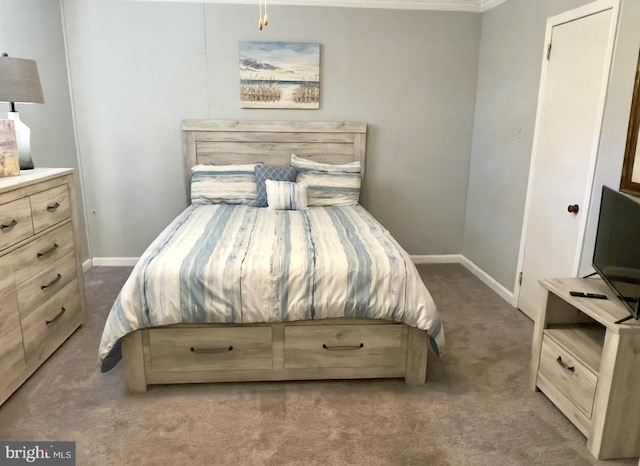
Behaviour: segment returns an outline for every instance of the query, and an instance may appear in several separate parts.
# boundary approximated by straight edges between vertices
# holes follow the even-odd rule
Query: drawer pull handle
[[[41,290],[47,289],[55,284],[62,279],[62,275],[58,273],[56,278],[46,285],[42,285],[41,288]]]
[[[556,360],[563,368],[568,370],[572,372],[575,372],[575,367],[573,366],[569,366],[563,361],[562,360],[561,356],[558,356]]]
[[[39,252],[37,253],[37,257],[40,258],[44,256],[46,256],[52,253],[59,248],[59,245],[57,243],[53,243],[55,244],[50,248],[43,252]]]
[[[62,307],[61,310],[53,319],[49,320],[46,321],[46,325],[49,326],[53,324],[59,319],[60,319],[65,312],[66,312],[66,308]]]
[[[199,354],[206,354],[225,353],[229,352],[233,350],[233,346],[229,346],[228,348],[201,348],[191,347],[190,350],[191,352]]]
[[[4,224],[0,225],[0,229],[4,231],[6,229],[10,229],[16,226],[18,222],[14,219],[8,224]]]
[[[54,212],[56,210],[60,207],[60,204],[57,202],[54,203],[54,204],[47,206],[47,210],[50,212]]]
[[[364,347],[364,343],[360,343],[360,345],[342,346],[328,346],[325,344],[322,345],[323,349],[325,349],[331,351],[343,351],[356,350],[360,349]]]

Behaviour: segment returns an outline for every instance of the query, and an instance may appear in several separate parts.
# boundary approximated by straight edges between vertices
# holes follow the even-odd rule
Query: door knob
[[[567,209],[569,213],[577,214],[579,211],[579,205],[575,204],[573,205],[569,205]]]

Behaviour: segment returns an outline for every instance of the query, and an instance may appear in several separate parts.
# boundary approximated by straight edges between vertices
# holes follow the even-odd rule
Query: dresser
[[[0,178],[0,375],[0,404],[4,403],[11,395],[84,321],[86,310],[73,173],[71,169],[36,168],[28,171],[22,171],[20,176]]]
[[[640,322],[632,319],[620,324],[618,320],[629,316],[628,310],[601,279],[566,278],[541,280],[541,284],[545,291],[534,330],[531,367],[531,389],[542,391],[575,426],[586,436],[588,448],[597,459],[630,458],[640,456]],[[607,300],[570,296],[570,290],[607,295]]]

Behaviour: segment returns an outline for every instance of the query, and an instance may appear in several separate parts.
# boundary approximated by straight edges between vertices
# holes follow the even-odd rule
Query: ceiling
[[[456,11],[483,12],[506,1],[507,0],[268,0],[268,4],[275,5],[327,6],[334,7],[367,8],[402,9],[417,10],[435,10]],[[256,3],[258,0],[135,0],[138,1],[178,1],[196,3],[252,4]]]

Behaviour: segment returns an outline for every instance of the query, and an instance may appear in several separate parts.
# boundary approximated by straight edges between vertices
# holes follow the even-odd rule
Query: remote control
[[[579,297],[591,298],[596,299],[608,299],[608,298],[605,294],[588,293],[577,291],[570,291],[570,295],[572,296]]]

